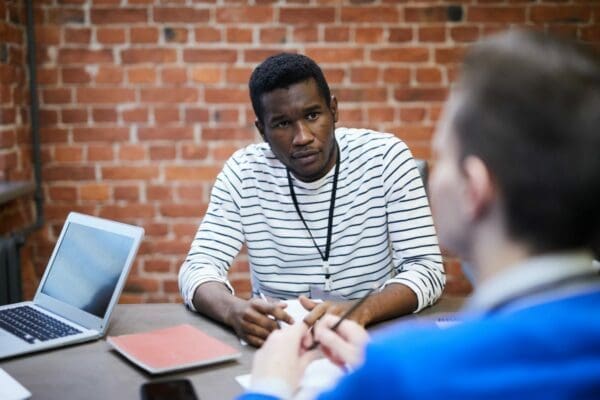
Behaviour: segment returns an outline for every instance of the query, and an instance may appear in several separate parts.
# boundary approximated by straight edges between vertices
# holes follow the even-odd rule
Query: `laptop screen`
[[[49,268],[48,276],[41,290],[42,293],[102,318],[103,319],[133,244],[133,238],[96,228],[76,223],[70,222],[65,231],[63,237],[53,261]]]

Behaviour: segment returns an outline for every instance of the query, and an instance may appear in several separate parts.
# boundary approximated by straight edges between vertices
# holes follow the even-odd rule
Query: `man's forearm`
[[[401,284],[393,283],[388,285],[381,291],[370,296],[361,307],[363,311],[359,317],[365,325],[369,325],[378,322],[391,319],[396,317],[414,312],[418,306],[418,302],[417,297],[413,291],[408,287]]]
[[[226,286],[218,282],[207,282],[200,285],[195,291],[193,298],[193,304],[197,311],[215,320],[230,326],[234,325],[230,320],[231,310],[235,303],[245,301],[233,295]]]

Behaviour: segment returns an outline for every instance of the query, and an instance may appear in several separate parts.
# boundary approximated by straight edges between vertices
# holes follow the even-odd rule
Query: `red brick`
[[[184,204],[164,203],[160,205],[159,210],[160,215],[166,217],[180,218],[185,217],[196,217],[202,214],[206,207],[202,207],[196,202],[188,204]]]
[[[122,110],[122,117],[124,122],[147,122],[149,113],[148,109],[144,108],[138,108],[134,109]]]
[[[115,103],[130,102],[135,100],[135,93],[133,89],[117,88],[87,88],[81,87],[77,89],[77,101],[81,103],[96,104],[108,103],[112,104]]]
[[[117,122],[117,111],[113,108],[96,108],[92,110],[92,117],[95,122]]]
[[[594,27],[581,27],[580,30],[581,34],[581,38],[583,41],[594,42],[600,42],[600,26],[596,26]]]
[[[258,7],[254,6],[242,7],[220,7],[216,9],[216,21],[219,23],[268,23],[273,22],[274,11],[274,7]]]
[[[176,122],[180,121],[180,112],[178,108],[174,107],[166,107],[164,108],[155,108],[154,111],[155,121],[160,124],[163,123]]]
[[[198,202],[202,200],[204,195],[204,190],[202,185],[184,185],[177,187],[177,195],[179,199],[185,200],[189,200],[193,201]],[[196,228],[197,230],[197,225]]]
[[[202,108],[189,108],[185,110],[185,123],[203,122],[207,122],[208,120],[208,112],[206,109]]]
[[[530,10],[530,20],[534,22],[550,22],[579,23],[588,22],[591,20],[592,14],[591,8],[587,6],[560,6],[552,5],[550,6],[533,6]]]
[[[91,39],[91,29],[87,28],[71,28],[69,27],[64,29],[64,35],[66,44],[86,44],[90,43]]]
[[[106,44],[116,44],[125,42],[125,30],[122,28],[98,28],[96,34],[97,39],[99,43]]]
[[[182,146],[181,151],[181,157],[185,160],[204,160],[208,154],[208,147],[204,145],[200,145],[191,143],[187,143]]]
[[[423,120],[425,115],[425,109],[421,107],[417,108],[400,108],[400,119],[405,122],[419,122]]]
[[[479,29],[475,27],[450,27],[450,36],[454,41],[461,42],[473,42],[479,39],[480,35],[479,34]]]
[[[174,234],[178,237],[188,237],[192,238],[195,234],[198,228],[197,224],[193,223],[183,224],[185,223],[181,223],[177,224],[173,224],[173,230]]]
[[[141,145],[131,144],[122,144],[119,149],[119,154],[118,156],[120,160],[133,161],[137,161],[146,159],[146,151],[145,147]]]
[[[139,201],[139,190],[138,186],[131,186],[116,186],[114,189],[114,200],[122,200]]]
[[[213,159],[218,160],[224,160],[222,161],[229,159],[233,154],[233,153],[239,149],[239,146],[225,145],[221,146],[217,146],[212,148],[211,150],[211,154],[213,158]]]
[[[128,81],[131,83],[154,83],[156,80],[156,68],[152,67],[135,67],[127,70]]]
[[[38,67],[37,72],[37,81],[39,85],[52,85],[58,82],[58,68],[48,68]]]
[[[220,108],[214,110],[211,114],[211,120],[220,123],[240,123],[240,112],[236,109],[228,109]]]
[[[172,160],[176,158],[176,151],[174,146],[171,145],[167,146],[151,146],[149,150],[150,158],[151,161],[160,160]]]
[[[442,64],[451,63],[460,63],[463,59],[466,52],[466,48],[462,47],[452,47],[454,48],[440,49],[435,49],[435,59],[436,63]]]
[[[404,8],[404,17],[405,21],[410,22],[446,22],[448,19],[448,14],[447,7],[439,6],[417,7],[408,6]]]
[[[174,68],[165,68],[161,73],[161,78],[163,83],[174,83],[174,84],[187,82],[187,72],[185,68],[179,68],[172,67]]]
[[[78,23],[80,24],[85,22],[85,14],[83,9],[79,8],[71,8],[61,7],[59,8],[51,8],[47,10],[47,15],[46,22],[52,24],[60,25],[74,23]]]
[[[64,83],[88,83],[91,81],[91,77],[89,73],[85,69],[85,67],[66,67],[61,69],[61,76]]]
[[[154,217],[154,205],[128,203],[128,205],[106,205],[101,207],[101,208],[98,216],[119,221],[129,221],[134,218],[150,218]]]
[[[425,62],[429,60],[429,49],[422,47],[403,47],[405,48],[383,49],[375,49],[371,51],[371,58],[373,61],[384,62]]]
[[[60,30],[58,26],[54,25],[37,25],[35,28],[35,36],[36,44],[43,45],[58,45],[60,42]]]
[[[361,48],[307,48],[306,55],[312,58],[319,63],[331,62],[346,63],[356,61],[362,61],[364,58],[364,50]]]
[[[280,27],[268,27],[260,29],[259,38],[259,43],[285,43],[286,41],[287,33],[286,28]]]
[[[64,162],[81,162],[83,159],[83,151],[82,147],[78,146],[68,145],[70,146],[55,146],[54,151],[54,161],[59,163]]]
[[[159,32],[157,28],[147,27],[134,27],[130,29],[130,39],[131,43],[157,43],[159,38]]]
[[[172,200],[173,196],[171,187],[160,186],[156,185],[148,185],[146,189],[146,196],[147,200],[151,200],[168,201]]]
[[[100,9],[92,9],[90,12],[92,24],[115,24],[140,23],[148,22],[148,13],[147,9],[141,8],[104,8]]]
[[[279,11],[279,22],[285,24],[306,24],[308,21],[312,24],[325,23],[331,23],[335,21],[335,9],[331,7],[310,7],[294,8],[290,7],[288,8],[281,8]]]
[[[135,167],[131,166],[123,167],[102,167],[102,175],[103,179],[124,180],[139,180],[154,179],[158,178],[159,174],[158,167]]]
[[[237,61],[237,51],[229,49],[185,49],[183,55],[183,59],[185,62],[198,63],[216,63],[218,62],[233,63]]]
[[[79,186],[79,193],[81,200],[88,200],[99,201],[108,200],[110,196],[110,189],[107,184],[99,183],[92,183]]]
[[[394,91],[394,96],[397,101],[405,102],[422,101],[445,101],[447,94],[447,90],[443,88],[399,88]]]
[[[172,103],[195,102],[198,100],[198,90],[195,88],[180,87],[176,88],[165,88],[143,89],[141,91],[141,99],[143,102],[166,103]]]
[[[43,109],[39,111],[40,126],[44,127],[53,126],[57,124],[58,122],[58,111],[56,110],[45,110]]]
[[[167,22],[184,23],[200,23],[209,21],[210,14],[208,9],[198,9],[187,7],[154,7],[154,21],[163,23]]]
[[[369,28],[356,27],[355,30],[355,39],[356,43],[364,44],[369,43],[379,43],[383,40],[384,30],[380,28],[368,27]]]
[[[318,28],[314,26],[307,25],[305,26],[297,26],[293,28],[293,40],[297,42],[303,43],[310,42],[317,42],[319,39],[319,33]]]
[[[107,142],[124,141],[129,139],[129,128],[119,128],[115,127],[99,128],[86,127],[84,128],[73,128],[73,140],[76,142],[92,142],[105,141]]]
[[[350,70],[351,81],[355,83],[374,83],[378,81],[379,72],[377,67],[355,67]]]
[[[400,13],[396,7],[384,6],[371,7],[363,6],[358,7],[343,7],[341,10],[341,19],[342,23],[354,23],[358,22],[369,23],[395,23],[399,22]]]
[[[210,67],[197,67],[192,69],[191,74],[191,79],[196,82],[205,83],[218,83],[222,81],[223,74],[221,68],[217,67]],[[234,83],[228,79],[227,82]]]
[[[390,107],[378,107],[376,108],[369,108],[367,111],[367,116],[368,120],[380,123],[383,122],[392,122],[394,119],[394,108]]]
[[[62,201],[66,201],[73,202],[77,200],[77,190],[75,187],[65,186],[55,186],[48,188],[48,193],[50,200],[59,202]]]
[[[249,94],[247,89],[217,89],[205,88],[205,101],[210,104],[233,103],[240,103],[244,104],[248,103],[249,99]]]
[[[45,166],[42,172],[43,179],[49,181],[57,181],[64,180],[68,181],[79,180],[91,180],[95,179],[95,168],[91,166],[77,165],[79,166]]]
[[[121,83],[123,80],[123,76],[124,74],[122,68],[118,67],[114,67],[99,67],[98,72],[94,80],[98,83]]]
[[[421,27],[418,31],[418,37],[420,42],[444,42],[446,39],[446,31],[445,27]]]
[[[346,102],[385,102],[387,99],[387,92],[386,88],[359,88],[355,89],[349,88],[341,88],[336,90],[337,96],[339,101],[343,104]]]
[[[166,42],[171,43],[187,43],[188,39],[188,32],[187,28],[176,28],[168,27],[163,29],[163,34]]]
[[[207,27],[202,27],[200,28],[196,28],[194,32],[195,32],[195,38],[196,42],[201,43],[208,43],[217,42],[221,41],[221,32],[219,28]]]
[[[171,262],[164,260],[144,260],[144,271],[151,273],[153,272],[166,273],[171,272]],[[148,232],[146,229],[146,235]]]
[[[42,89],[42,97],[43,103],[48,104],[60,104],[71,103],[72,100],[71,89],[63,88],[58,88],[54,89]]]
[[[526,9],[523,7],[489,7],[469,6],[467,14],[467,20],[471,22],[512,23],[521,23],[525,21],[525,13]]]
[[[436,67],[430,67],[428,68],[418,68],[416,72],[416,76],[417,82],[422,83],[441,83],[442,78],[442,74],[440,69]]]
[[[325,41],[330,42],[348,42],[350,39],[350,29],[346,27],[326,27],[325,30]]]
[[[202,132],[202,138],[206,140],[252,140],[254,137],[254,128],[240,128],[242,127],[228,128],[225,127],[221,128],[207,128],[203,127]]]
[[[389,34],[389,41],[393,43],[404,42],[408,42],[412,41],[413,37],[413,33],[412,28],[391,28]]]
[[[175,62],[177,59],[176,49],[158,48],[154,48],[152,49],[129,49],[121,51],[121,58],[124,64],[145,63],[151,62],[152,63],[162,63]]]
[[[193,127],[183,127],[179,128],[169,127],[162,127],[158,128],[138,128],[138,136],[140,140],[180,140],[193,139]]]
[[[220,171],[220,169],[212,166],[208,167],[199,167],[177,166],[165,167],[165,179],[172,181],[204,181],[213,182]]]
[[[253,39],[253,33],[252,29],[244,28],[239,28],[228,28],[226,31],[226,38],[227,42],[232,43],[251,43]]]
[[[61,119],[63,123],[69,123],[88,122],[88,113],[86,109],[61,109]]]
[[[109,63],[113,63],[113,56],[111,51],[106,49],[102,50],[74,49],[63,48],[58,50],[58,62],[61,64],[86,64]]]
[[[88,161],[110,161],[114,159],[114,152],[111,144],[105,144],[103,145],[88,145],[87,150],[87,157]]]

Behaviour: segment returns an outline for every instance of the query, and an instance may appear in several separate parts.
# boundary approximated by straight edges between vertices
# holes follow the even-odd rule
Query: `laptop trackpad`
[[[10,333],[0,328],[0,354],[4,354],[9,352],[17,351],[20,349],[27,349],[32,345]]]

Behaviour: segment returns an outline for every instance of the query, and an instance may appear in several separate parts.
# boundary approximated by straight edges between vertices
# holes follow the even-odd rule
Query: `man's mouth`
[[[314,155],[318,154],[318,151],[313,149],[309,149],[311,150],[303,150],[292,153],[292,158],[297,159],[302,159],[314,156]]]

